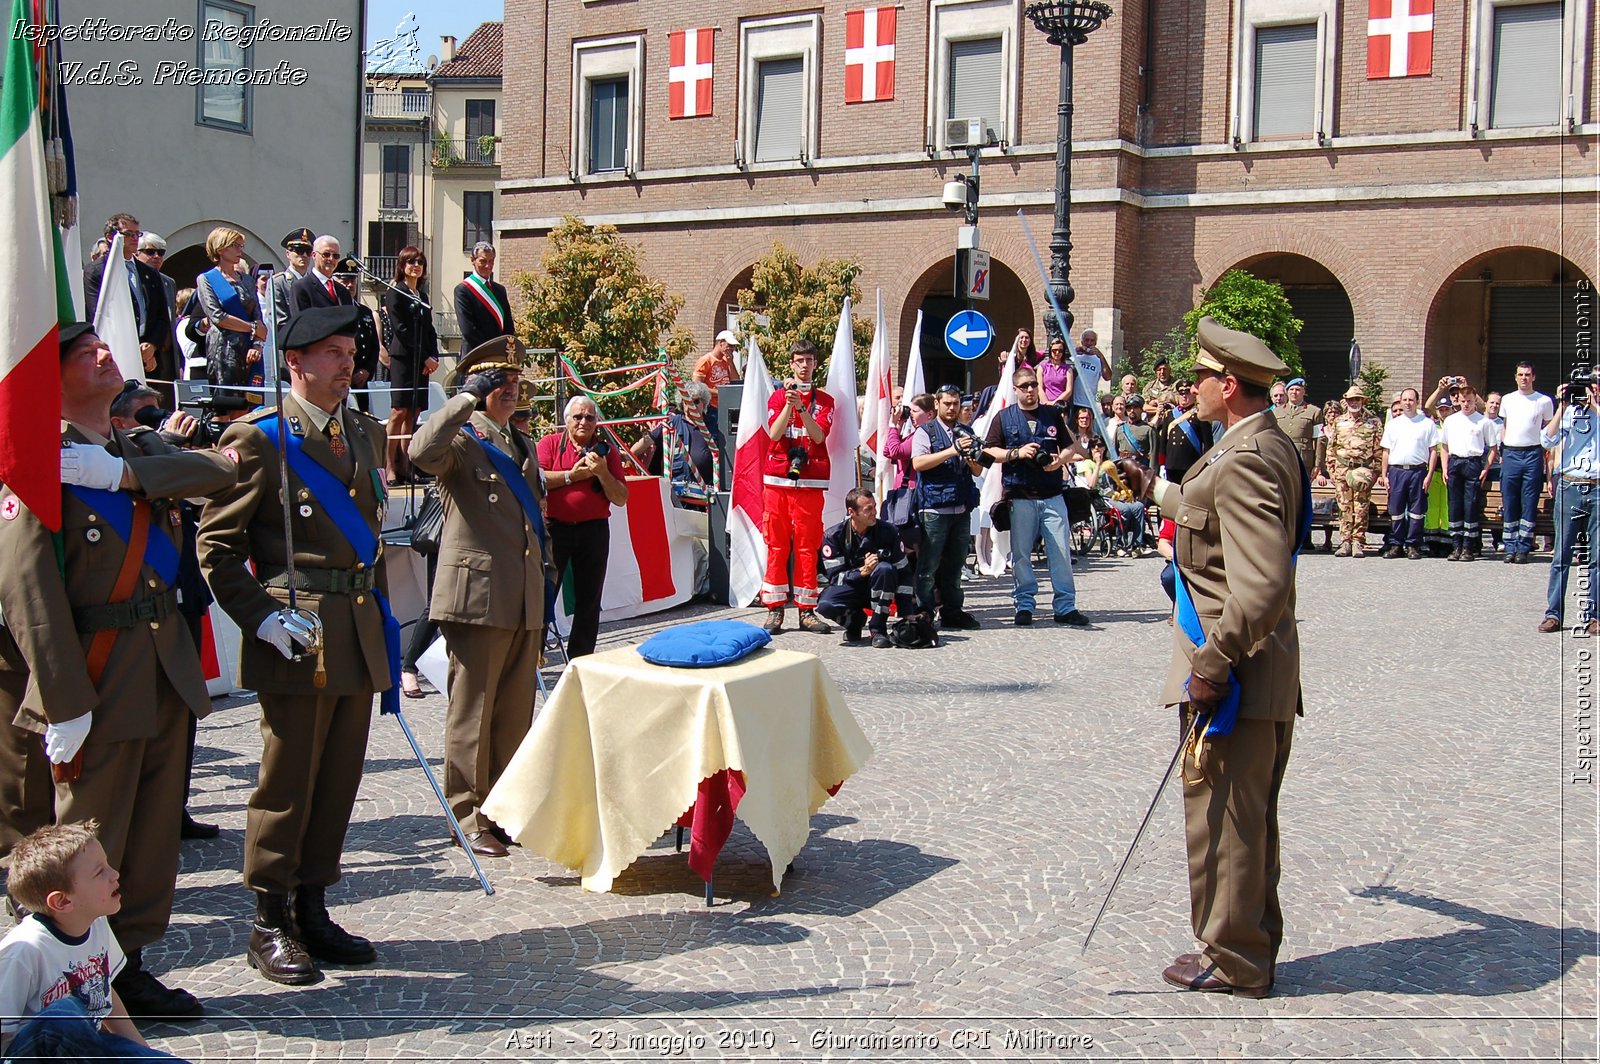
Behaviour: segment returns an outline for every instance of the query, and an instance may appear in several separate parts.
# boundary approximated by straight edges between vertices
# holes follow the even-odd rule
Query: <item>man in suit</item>
[[[1171,662],[1162,701],[1178,707],[1185,732],[1196,714],[1214,714],[1238,690],[1237,721],[1230,735],[1196,739],[1182,757],[1192,928],[1204,951],[1181,954],[1162,976],[1183,989],[1264,998],[1271,990],[1283,929],[1277,890],[1280,877],[1278,797],[1291,746],[1295,716],[1301,711],[1300,660],[1295,613],[1295,554],[1303,515],[1309,504],[1309,486],[1293,440],[1280,430],[1270,406],[1269,387],[1285,366],[1258,338],[1220,326],[1207,316],[1198,325],[1200,353],[1195,365],[1197,417],[1222,424],[1225,433],[1179,485],[1158,479],[1154,495],[1163,512],[1176,521],[1175,564],[1193,608],[1186,611],[1181,593]],[[1198,629],[1198,641],[1184,630]]]
[[[346,256],[339,262],[334,277],[336,284],[350,295],[358,315],[357,348],[351,383],[358,409],[368,412],[370,396],[366,390],[376,373],[379,362],[380,336],[376,318],[371,308],[361,302],[357,287],[361,268],[353,257]]]
[[[138,328],[142,359],[146,373],[168,380],[173,379],[175,337],[172,317],[168,310],[167,291],[159,271],[136,257],[141,232],[139,220],[124,211],[108,218],[104,232],[108,240],[120,232],[123,238],[122,257],[125,264]],[[105,262],[92,262],[84,271],[86,322],[94,322],[106,266]]]
[[[454,308],[462,336],[461,351],[470,352],[497,337],[514,335],[514,323],[506,288],[492,279],[496,256],[495,248],[486,242],[479,242],[473,247],[471,259],[473,270],[454,290]]]
[[[280,409],[259,410],[229,425],[218,446],[240,469],[237,486],[211,500],[201,516],[199,558],[217,601],[245,634],[241,652],[241,682],[259,692],[264,742],[257,787],[248,804],[244,862],[244,883],[257,897],[247,961],[270,981],[305,984],[318,978],[314,961],[363,965],[377,959],[371,942],[344,931],[327,914],[325,890],[339,879],[343,846],[363,768],[373,693],[391,688],[379,535],[387,499],[382,474],[385,436],[381,423],[346,407],[356,351],[357,312],[353,307],[302,309],[291,321],[282,341],[292,389]],[[298,610],[290,610],[278,445],[286,443]],[[321,641],[302,613],[306,609],[321,618]]]
[[[0,603],[15,650],[6,708],[12,715],[0,767],[8,792],[17,778],[40,785],[51,778],[35,754],[41,748],[56,770],[53,792],[26,798],[19,807],[32,826],[49,821],[49,801],[59,824],[98,820],[100,841],[121,877],[122,907],[110,924],[129,963],[113,984],[131,1015],[196,1018],[204,1009],[190,993],[166,987],[142,966],[141,949],[163,938],[170,917],[178,868],[179,835],[184,799],[188,715],[206,715],[211,707],[196,651],[178,611],[173,587],[179,560],[179,501],[224,490],[236,475],[220,454],[177,451],[153,435],[141,447],[113,426],[109,407],[124,383],[110,351],[87,323],[73,323],[60,331],[62,439],[62,527],[54,536],[13,493],[0,493]]]
[[[503,772],[531,725],[539,635],[544,621],[547,591],[555,585],[551,546],[541,510],[543,484],[532,440],[510,424],[520,397],[520,374],[527,352],[519,340],[501,336],[464,354],[455,373],[465,382],[460,391],[417,429],[410,445],[410,459],[419,468],[438,477],[446,515],[428,616],[442,627],[450,659],[449,707],[446,724],[445,785],[448,799],[474,852],[487,857],[507,857],[506,839],[481,812],[480,805]],[[489,573],[472,566],[476,559],[491,559]]]
[[[291,317],[309,308],[325,308],[354,305],[354,298],[334,280],[341,257],[339,240],[330,235],[318,236],[314,243],[310,272],[294,283],[291,289],[289,313]]]
[[[291,231],[283,237],[279,244],[286,252],[287,269],[273,276],[271,284],[272,307],[275,318],[276,335],[281,337],[286,329],[292,306],[291,293],[293,286],[308,274],[313,248],[314,236],[309,228],[302,227]]]

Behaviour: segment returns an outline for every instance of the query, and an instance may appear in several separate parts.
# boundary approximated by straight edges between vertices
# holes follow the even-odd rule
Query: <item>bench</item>
[[[1330,483],[1324,486],[1312,485],[1313,511],[1312,536],[1319,530],[1323,533],[1322,550],[1334,550],[1333,538],[1339,523],[1336,488]],[[1539,499],[1535,521],[1534,537],[1537,546],[1542,536],[1545,549],[1551,549],[1554,541],[1553,498],[1543,492]],[[1368,530],[1372,533],[1384,533],[1391,527],[1388,512],[1387,488],[1375,485],[1371,491]],[[1483,528],[1497,531],[1503,525],[1503,503],[1499,483],[1495,482],[1487,491],[1483,513]]]

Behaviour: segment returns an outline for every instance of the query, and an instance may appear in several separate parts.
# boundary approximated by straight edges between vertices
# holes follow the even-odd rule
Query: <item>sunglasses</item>
[[[936,394],[956,396],[958,398],[962,395],[959,387],[952,385],[943,385],[937,389]]]
[[[1026,381],[1016,383],[1015,387],[1019,389],[1029,389],[1027,390],[1037,389],[1039,385],[1037,381]]]
[[[160,257],[164,257],[166,253],[164,249],[148,248],[141,248],[138,253],[142,254]]]
[[[589,421],[597,421],[596,416],[592,414],[576,413],[569,416],[569,420],[582,422]]]

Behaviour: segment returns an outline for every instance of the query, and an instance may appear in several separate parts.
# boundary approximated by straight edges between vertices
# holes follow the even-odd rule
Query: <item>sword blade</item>
[[[262,313],[263,323],[266,329],[265,352],[270,358],[278,425],[278,463],[284,527],[288,608],[294,611],[297,607],[293,529],[291,509],[292,502],[289,484],[286,439],[286,415],[283,408],[283,377],[286,372],[285,356],[279,348],[276,332],[275,313],[269,309]]]
[[[416,739],[402,711],[397,707],[393,715],[400,726],[430,784],[451,827],[453,834],[465,852],[485,894],[491,896],[495,893],[493,888],[472,850],[468,841]]]
[[[1129,847],[1104,897],[1080,950],[1080,955],[1086,953],[1097,929],[1145,833],[1162,796],[1196,728],[1201,714],[1192,714],[1190,723],[1173,754]]]

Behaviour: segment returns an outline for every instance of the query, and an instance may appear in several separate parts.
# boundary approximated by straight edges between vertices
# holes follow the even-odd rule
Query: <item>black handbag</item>
[[[444,523],[444,510],[439,490],[436,484],[431,484],[426,488],[422,502],[409,524],[412,549],[423,555],[436,554],[439,550]]]

